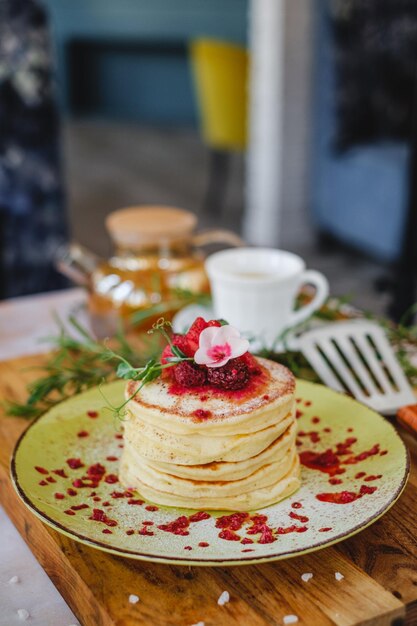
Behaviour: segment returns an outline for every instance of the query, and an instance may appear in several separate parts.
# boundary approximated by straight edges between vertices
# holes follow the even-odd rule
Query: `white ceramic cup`
[[[283,331],[304,321],[323,304],[329,293],[328,281],[323,274],[314,270],[306,270],[304,260],[295,254],[281,250],[265,248],[238,248],[215,253],[206,259],[206,269],[210,282],[215,316],[226,320],[242,332],[248,333],[261,340],[268,347],[272,347]],[[317,290],[311,302],[299,309],[294,311],[296,295],[304,284],[313,285]]]

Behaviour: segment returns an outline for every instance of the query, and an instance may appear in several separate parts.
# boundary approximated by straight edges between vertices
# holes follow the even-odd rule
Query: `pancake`
[[[268,446],[252,457],[245,457],[241,460],[235,461],[217,461],[191,465],[159,461],[147,458],[138,451],[136,447],[126,441],[124,456],[129,456],[129,463],[132,467],[132,471],[137,473],[137,467],[143,465],[160,472],[164,472],[175,476],[197,480],[207,481],[236,480],[244,477],[268,463],[279,461],[287,455],[288,451],[293,448],[297,428],[292,421],[290,426]]]
[[[128,465],[128,472],[135,482],[144,482],[148,487],[163,491],[170,492],[198,501],[203,498],[212,496],[214,488],[219,497],[230,497],[268,486],[284,477],[294,462],[296,455],[295,450],[291,449],[287,451],[283,458],[263,465],[251,473],[240,479],[228,480],[207,481],[181,477],[166,473],[150,466],[145,462],[131,464],[129,453],[125,454],[122,462]]]
[[[300,462],[296,454],[293,464],[284,476],[279,478],[271,475],[271,483],[263,487],[256,486],[253,490],[231,496],[221,494],[215,490],[198,498],[185,496],[169,491],[164,491],[151,486],[142,480],[135,483],[135,489],[146,499],[161,505],[186,508],[190,509],[232,511],[249,511],[266,507],[278,502],[293,494],[300,486]],[[129,468],[125,468],[125,478],[128,484],[130,480],[135,481],[135,477],[130,475]]]
[[[197,433],[201,435],[220,436],[253,433],[276,424],[290,412],[294,404],[295,378],[286,367],[266,359],[258,358],[262,373],[245,389],[233,392],[226,392],[209,388],[203,393],[199,387],[195,392],[192,388],[177,393],[175,388],[166,380],[159,378],[143,386],[141,390],[128,405],[128,412],[156,428],[179,434]],[[130,397],[141,383],[130,380],[126,387],[126,399]],[[197,416],[199,411],[210,411],[209,419],[202,419]]]
[[[220,437],[211,437],[193,433],[180,436],[160,428],[147,425],[137,417],[125,422],[124,429],[125,446],[132,446],[143,456],[152,460],[187,465],[196,465],[219,461],[237,462],[255,456],[277,439],[294,421],[292,412],[277,424],[261,430],[255,433]]]
[[[230,392],[211,387],[179,388],[166,379],[159,378],[143,386],[127,405],[127,417],[124,423],[124,449],[122,454],[119,477],[124,486],[135,489],[145,498],[162,505],[223,510],[246,510],[268,505],[290,495],[299,487],[299,463],[295,445],[295,379],[286,367],[259,357],[260,371],[243,390]],[[130,380],[126,388],[126,398],[130,398],[140,383]]]

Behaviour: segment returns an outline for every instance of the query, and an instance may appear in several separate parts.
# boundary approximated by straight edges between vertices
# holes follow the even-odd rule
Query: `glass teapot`
[[[106,218],[106,227],[115,246],[115,254],[108,260],[102,260],[77,244],[71,244],[63,250],[57,262],[58,268],[75,282],[87,287],[89,294],[88,304],[93,330],[98,337],[112,336],[116,333],[121,319],[126,329],[136,328],[146,331],[159,316],[170,320],[178,310],[200,295],[209,294],[209,284],[204,269],[204,254],[201,247],[215,242],[235,246],[243,245],[243,241],[234,232],[223,230],[210,230],[196,234],[197,218],[193,213],[182,209],[164,206],[139,206],[119,210],[112,213]]]

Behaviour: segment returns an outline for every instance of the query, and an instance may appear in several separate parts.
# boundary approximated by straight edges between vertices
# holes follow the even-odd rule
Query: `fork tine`
[[[350,372],[347,366],[336,349],[335,345],[328,339],[322,339],[320,343],[318,344],[320,348],[348,389],[353,395],[359,399],[366,399],[365,395]]]
[[[375,336],[375,342],[378,347],[383,353],[383,359],[387,366],[391,376],[399,389],[403,389],[409,386],[409,384],[404,372],[392,350],[391,346],[384,331],[380,328],[376,327],[372,332],[371,336]]]
[[[309,362],[315,371],[326,384],[337,391],[345,392],[345,389],[334,374],[326,361],[317,349],[315,345],[306,343],[303,347],[303,353],[305,357]]]
[[[377,388],[370,374],[359,357],[353,345],[351,338],[344,336],[346,337],[341,337],[336,340],[346,358],[349,362],[353,371],[357,374],[369,395],[375,394],[379,394],[380,392]]]
[[[391,393],[395,391],[390,383],[387,375],[383,369],[381,364],[375,354],[374,350],[367,340],[365,336],[359,333],[355,338],[355,341],[359,348],[375,378],[385,393]],[[368,331],[366,335],[370,334]]]

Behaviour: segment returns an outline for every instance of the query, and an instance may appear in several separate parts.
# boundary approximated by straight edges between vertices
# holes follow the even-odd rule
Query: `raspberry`
[[[191,346],[187,335],[175,335],[173,338],[173,344],[177,347],[188,357],[194,357],[195,351],[192,346]]]
[[[206,322],[202,317],[198,317],[193,323],[188,331],[186,335],[188,342],[193,351],[193,355],[199,346],[199,338],[202,331],[207,328],[212,326],[219,327],[222,325],[217,320],[213,320]]]
[[[161,362],[162,364],[166,364],[170,358],[174,357],[173,356],[170,345],[167,345],[164,349],[161,356]]]
[[[235,390],[240,389],[246,385],[250,377],[249,369],[245,361],[240,358],[232,359],[224,366],[216,368],[207,368],[207,378],[209,383],[218,387],[229,390]]]
[[[175,334],[172,337],[172,343],[182,351],[185,356],[189,357],[193,357],[199,346],[199,338],[201,333],[205,328],[213,326],[219,327],[222,325],[217,320],[213,320],[206,322],[202,317],[198,317],[193,323],[189,330],[185,335]],[[166,364],[170,358],[174,356],[170,347],[168,344],[163,351],[161,357],[161,363]]]
[[[187,339],[190,345],[194,349],[194,353],[198,349],[199,341],[199,337],[202,331],[207,327],[207,323],[202,317],[198,317],[193,323],[190,328],[186,334]]]
[[[255,357],[249,352],[247,352],[241,356],[236,359],[245,363],[249,370],[250,375],[257,375],[261,374],[261,370],[259,366],[259,364]]]
[[[204,369],[196,367],[189,362],[184,361],[174,367],[174,377],[177,383],[186,387],[190,387],[199,386],[203,385],[206,381],[206,374]]]

